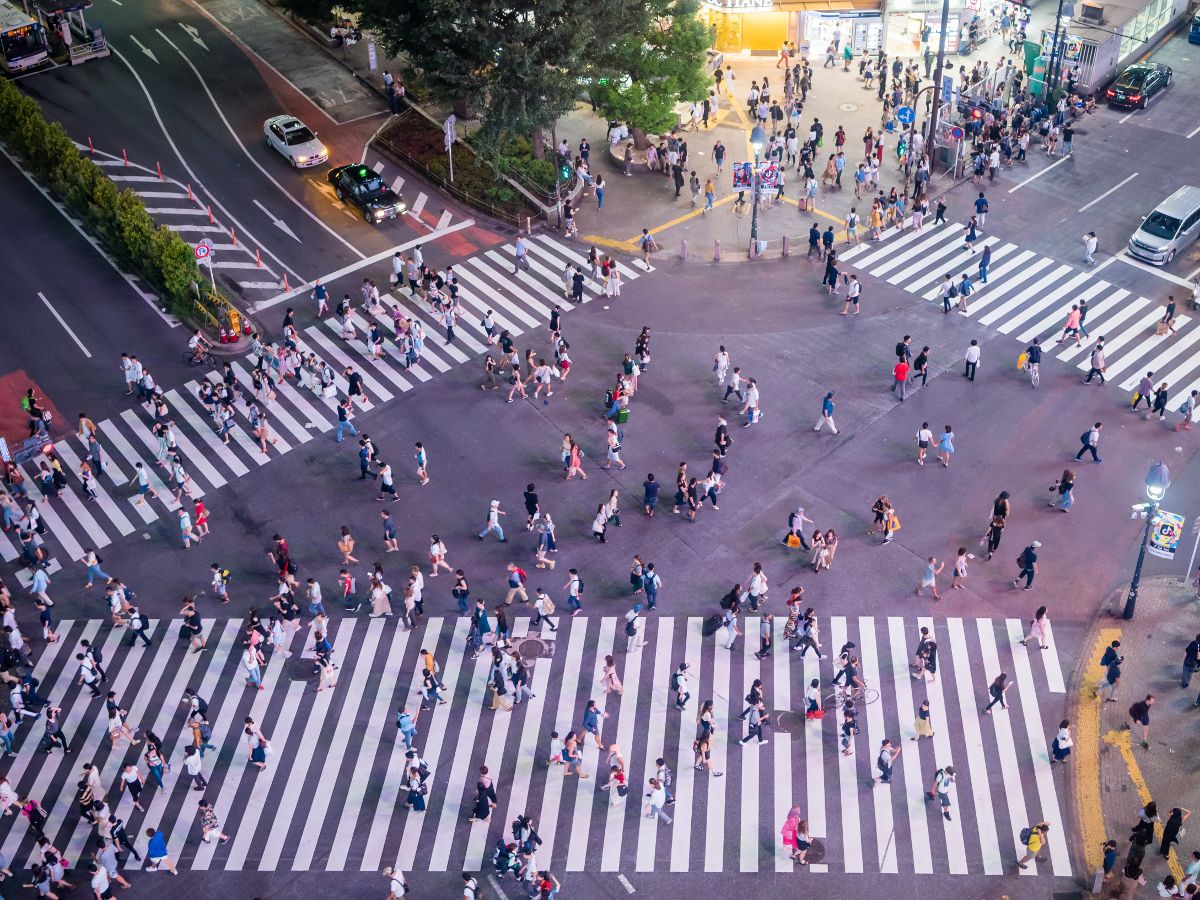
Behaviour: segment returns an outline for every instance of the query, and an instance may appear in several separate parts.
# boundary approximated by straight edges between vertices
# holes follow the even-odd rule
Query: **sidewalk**
[[[1102,863],[1101,844],[1108,838],[1116,840],[1119,854],[1113,877],[1103,886],[1102,897],[1119,897],[1130,832],[1143,805],[1156,799],[1163,822],[1173,806],[1191,809],[1200,817],[1200,780],[1193,751],[1200,711],[1194,704],[1200,678],[1193,679],[1189,690],[1180,688],[1180,671],[1186,645],[1200,629],[1197,601],[1190,586],[1177,577],[1163,576],[1146,579],[1140,588],[1135,619],[1131,621],[1106,616],[1099,621],[1080,684],[1080,702],[1071,726],[1076,743],[1071,760],[1075,777],[1077,813],[1080,823],[1088,886]],[[1139,893],[1153,897],[1158,883],[1170,872],[1182,884],[1183,870],[1200,841],[1186,835],[1165,860],[1158,852],[1158,839],[1147,850],[1142,866],[1146,883]],[[1102,652],[1115,638],[1121,641],[1120,653],[1124,656],[1117,703],[1097,696],[1096,689],[1105,681],[1099,662]],[[1149,749],[1142,749],[1140,725],[1134,733],[1126,729],[1129,706],[1151,693],[1157,699],[1150,713]],[[1186,831],[1196,831],[1197,823],[1188,823]],[[1123,590],[1115,602],[1124,604]]]

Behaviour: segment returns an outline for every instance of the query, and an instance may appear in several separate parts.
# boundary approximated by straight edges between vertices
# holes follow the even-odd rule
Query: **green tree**
[[[160,226],[152,234],[150,240],[150,261],[156,270],[157,281],[168,296],[177,304],[187,303],[191,282],[202,283],[192,248],[177,235],[164,226]]]
[[[677,121],[674,109],[677,103],[703,100],[708,82],[704,68],[705,52],[709,42],[709,31],[698,17],[696,0],[646,0],[640,30],[607,47],[597,57],[590,92],[600,110],[609,118],[627,122],[639,146],[645,146],[645,132],[660,132],[673,126]]]
[[[430,0],[398,4],[393,0],[353,0],[352,7],[362,12],[362,26],[376,34],[389,56],[402,56],[419,76],[423,91],[433,103],[452,107],[461,118],[480,112],[484,146],[497,146],[512,133],[534,137],[535,154],[542,152],[540,134],[571,109],[591,71],[591,59],[599,47],[624,39],[629,29],[642,20],[645,0],[608,0],[594,5],[573,0]]]

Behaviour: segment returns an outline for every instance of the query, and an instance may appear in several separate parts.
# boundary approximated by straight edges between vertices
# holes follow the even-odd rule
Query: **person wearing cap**
[[[490,502],[485,529],[477,535],[478,539],[482,541],[490,533],[495,533],[500,542],[506,542],[504,532],[499,522],[499,517],[507,514],[500,509],[500,501],[493,498]]]
[[[642,604],[636,604],[625,614],[625,632],[627,639],[627,653],[637,652],[643,644],[640,623],[640,613],[642,609]]]
[[[839,434],[833,418],[833,414],[835,405],[833,399],[834,395],[834,391],[828,391],[822,402],[821,409],[821,414],[816,423],[813,430],[819,433],[824,427],[828,427],[834,435]]]
[[[1014,587],[1018,586],[1022,576],[1027,580],[1023,590],[1030,590],[1038,570],[1037,565],[1037,549],[1041,547],[1041,543],[1035,540],[1023,550],[1017,561],[1021,568],[1019,574],[1012,582]]]

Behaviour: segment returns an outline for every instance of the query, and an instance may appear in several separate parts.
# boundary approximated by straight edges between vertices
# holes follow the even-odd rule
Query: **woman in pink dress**
[[[781,829],[781,837],[783,845],[788,849],[791,857],[794,861],[799,859],[798,834],[798,827],[800,820],[801,807],[793,805]]]
[[[619,695],[623,695],[623,686],[616,669],[614,657],[608,654],[605,658],[605,662],[602,672],[601,684],[605,693],[615,692]]]

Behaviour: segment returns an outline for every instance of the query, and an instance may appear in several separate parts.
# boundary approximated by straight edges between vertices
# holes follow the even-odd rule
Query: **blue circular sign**
[[[956,140],[961,140],[965,137],[965,133],[964,129],[958,126],[954,126],[950,131],[951,137]]]
[[[896,111],[896,117],[903,125],[909,125],[913,123],[915,119],[915,112],[911,107],[905,106],[901,106]]]

